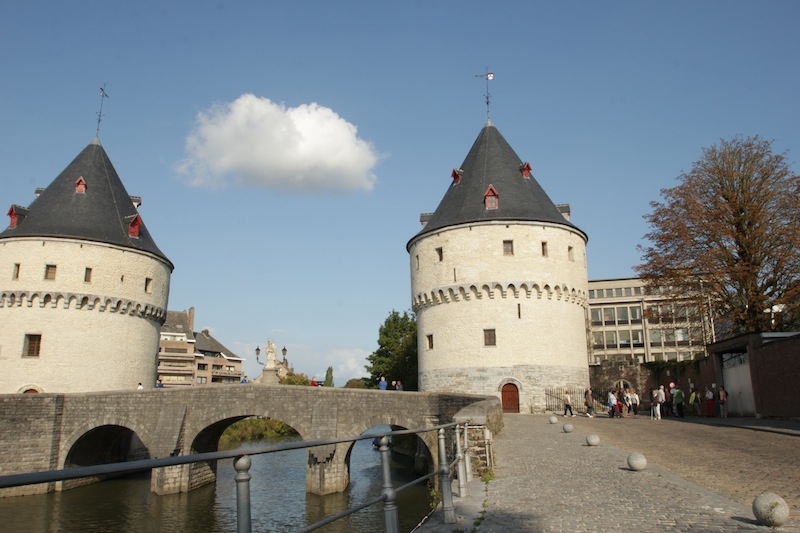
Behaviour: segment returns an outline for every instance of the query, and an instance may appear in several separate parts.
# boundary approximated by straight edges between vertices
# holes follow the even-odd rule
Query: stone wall
[[[78,450],[84,458],[91,455],[92,443],[81,439],[100,427],[138,444],[127,449],[129,456],[118,460],[146,457],[154,458],[191,454],[198,451],[214,451],[219,437],[227,426],[247,416],[259,416],[277,419],[295,428],[304,440],[357,436],[372,427],[386,424],[411,429],[431,427],[451,420],[460,409],[485,398],[472,395],[446,394],[291,386],[213,385],[188,389],[159,389],[102,393],[0,395],[0,433],[4,440],[0,452],[0,476],[64,468],[69,465],[70,456]],[[215,479],[215,464],[204,463],[193,466],[159,469],[151,479],[154,492],[187,491]],[[328,478],[315,482],[320,491],[346,486],[346,458],[349,445],[329,446],[332,453],[313,452],[317,473]],[[32,494],[56,490],[60,487],[38,485],[0,490],[0,495]],[[421,437],[434,460],[438,460],[436,432],[428,432]],[[94,464],[109,462],[98,459]]]

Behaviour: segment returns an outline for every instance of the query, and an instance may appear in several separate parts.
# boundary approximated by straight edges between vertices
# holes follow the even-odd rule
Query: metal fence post
[[[447,460],[445,445],[445,432],[443,428],[439,428],[438,433],[439,461],[440,483],[442,495],[442,507],[444,518],[444,523],[451,524],[456,522],[456,516],[454,507],[451,482],[449,472],[450,469]]]
[[[251,464],[251,458],[247,455],[241,455],[234,458],[234,466],[236,473],[234,477],[236,484],[237,506],[237,533],[251,533],[250,487],[249,482],[251,478],[249,471]]]
[[[468,436],[469,420],[464,425],[464,441],[463,448],[465,459],[466,480],[469,482],[473,480],[473,474],[471,466],[471,455],[469,452],[469,440]]]
[[[382,494],[385,495],[384,508],[384,521],[386,533],[399,533],[399,520],[396,502],[396,492],[394,489],[391,477],[389,439],[386,435],[380,438],[379,453],[380,451],[383,480]]]
[[[468,491],[466,483],[466,477],[467,477],[465,465],[464,455],[461,444],[460,435],[460,426],[456,426],[455,429],[456,454],[458,474],[458,494],[460,498],[466,497],[468,495]]]

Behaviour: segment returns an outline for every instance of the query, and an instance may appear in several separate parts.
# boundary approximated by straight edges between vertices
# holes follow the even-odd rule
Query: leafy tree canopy
[[[306,374],[302,373],[290,373],[285,376],[279,380],[279,383],[283,385],[303,385],[307,386],[310,385],[310,378]]]
[[[326,387],[334,387],[333,370],[333,369],[330,365],[327,369],[325,377],[323,384]]]
[[[679,186],[661,190],[662,202],[651,202],[652,212],[644,217],[652,230],[645,235],[651,246],[641,247],[644,263],[635,268],[649,284],[672,296],[694,296],[710,304],[714,315],[732,323],[734,333],[788,330],[800,326],[800,200],[800,177],[792,172],[784,154],[773,154],[772,143],[757,137],[743,138],[739,136],[703,150],[703,157],[678,177]]]
[[[364,367],[371,375],[370,387],[376,389],[381,376],[385,377],[388,382],[398,380],[402,382],[404,390],[418,390],[417,331],[416,316],[407,310],[401,314],[393,310],[379,329],[378,344],[378,349],[367,357],[369,364]]]
[[[353,378],[348,380],[344,387],[345,388],[349,388],[366,389],[370,388],[370,378]]]

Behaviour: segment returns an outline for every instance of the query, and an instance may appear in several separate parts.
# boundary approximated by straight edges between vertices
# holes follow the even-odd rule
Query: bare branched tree
[[[695,295],[711,303],[714,315],[730,323],[735,333],[786,330],[800,326],[799,302],[800,298],[800,177],[792,172],[784,154],[773,154],[771,142],[757,137],[743,138],[738,136],[730,140],[721,140],[719,145],[703,149],[703,158],[694,163],[691,171],[678,176],[679,186],[661,190],[662,202],[651,202],[652,212],[644,217],[652,230],[644,236],[651,245],[641,248],[644,263],[635,268],[649,285],[677,298]]]

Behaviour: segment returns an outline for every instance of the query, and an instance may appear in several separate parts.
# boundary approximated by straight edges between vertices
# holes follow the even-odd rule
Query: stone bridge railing
[[[5,445],[0,448],[0,467],[4,475],[140,459],[148,459],[216,451],[219,438],[228,426],[246,417],[257,416],[279,420],[293,427],[304,440],[320,440],[360,434],[380,424],[403,428],[425,428],[452,421],[460,410],[487,398],[469,395],[313,387],[248,385],[215,385],[185,389],[158,389],[142,391],[114,391],[101,393],[0,395],[0,431]],[[348,443],[310,448],[306,488],[309,493],[324,494],[343,491],[349,483]],[[155,470],[151,478],[152,491],[162,494],[188,491],[216,480],[216,462],[206,462]],[[0,495],[30,494],[71,488],[75,483],[60,482],[0,491]],[[433,464],[437,459],[435,438],[422,437],[419,452]]]

